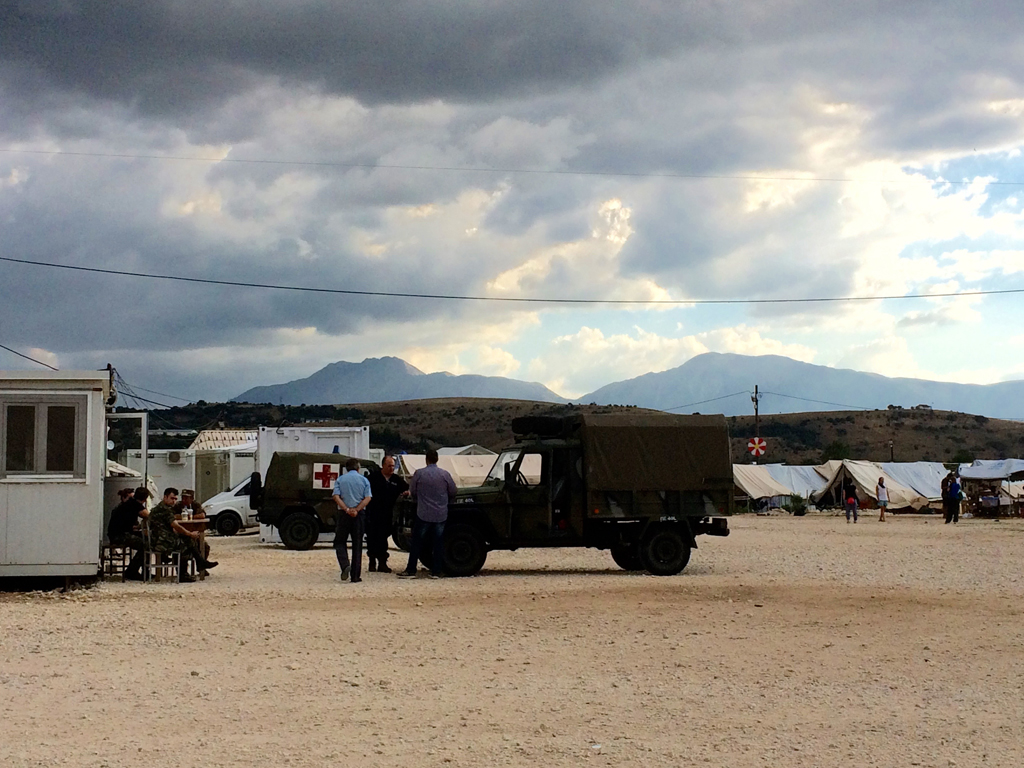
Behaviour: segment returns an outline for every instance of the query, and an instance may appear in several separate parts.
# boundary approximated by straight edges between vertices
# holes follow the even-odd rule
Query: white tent
[[[793,491],[775,480],[768,471],[768,467],[763,465],[749,465],[733,464],[733,470],[734,482],[746,495],[753,499],[757,499],[792,496]]]
[[[941,462],[889,462],[878,464],[883,472],[889,477],[906,487],[910,488],[931,501],[941,501],[941,481],[948,475],[948,470]]]
[[[482,485],[494,464],[496,457],[492,455],[444,455],[439,457],[438,465],[449,472],[458,487],[477,487]],[[425,455],[403,454],[398,457],[400,461],[398,469],[399,474],[407,479],[417,470],[426,466],[426,459]]]
[[[814,494],[823,489],[829,478],[821,474],[817,467],[809,466],[795,466],[780,464],[763,465],[775,481],[789,489],[791,495],[798,495],[805,499],[809,499]]]
[[[1024,475],[1024,459],[1003,459],[1001,460],[976,460],[970,467],[960,467],[960,475],[962,479],[981,480],[1000,480],[1021,479]]]
[[[859,500],[863,501],[869,499],[877,501],[875,490],[879,477],[884,477],[888,492],[890,508],[895,509],[907,508],[920,509],[928,505],[928,498],[911,488],[904,485],[888,475],[878,463],[865,461],[843,460],[824,488],[813,496],[815,502],[841,488],[847,480],[854,485]]]
[[[477,444],[469,444],[469,445],[454,447],[443,447],[438,449],[439,456],[450,455],[466,455],[497,456],[495,452]]]

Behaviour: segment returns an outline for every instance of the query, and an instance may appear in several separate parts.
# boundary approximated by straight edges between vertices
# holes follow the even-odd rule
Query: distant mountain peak
[[[1019,381],[985,385],[975,385],[891,377],[878,374],[812,364],[777,355],[756,356],[710,352],[696,356],[680,366],[663,372],[644,374],[635,378],[610,384],[580,398],[581,402],[604,404],[625,404],[681,412],[720,412],[730,416],[753,413],[747,394],[758,384],[763,395],[760,406],[762,414],[804,412],[841,409],[885,409],[890,404],[910,408],[924,403],[936,409],[965,412],[999,418],[1019,418],[1024,397],[1024,382]]]
[[[448,397],[479,397],[565,403],[565,399],[540,384],[499,377],[472,375],[456,375],[446,372],[427,374],[399,358],[386,356],[378,358],[366,358],[360,363],[340,361],[328,365],[306,378],[276,385],[255,387],[237,396],[233,401],[295,405],[327,404],[331,405],[414,400]]]

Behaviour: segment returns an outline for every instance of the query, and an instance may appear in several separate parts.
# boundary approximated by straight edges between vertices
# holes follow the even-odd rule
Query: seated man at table
[[[186,568],[186,558],[195,560],[199,569],[204,571],[214,567],[218,564],[207,560],[199,550],[200,533],[187,530],[175,517],[174,506],[178,500],[178,489],[171,487],[164,490],[163,500],[149,513],[149,521],[151,544],[154,551],[165,553],[179,552],[182,559],[179,565],[179,581],[194,581],[194,577],[188,576]]]
[[[205,511],[201,504],[195,500],[195,491],[191,489],[181,489],[181,500],[174,507],[175,514],[179,519],[184,517],[184,510],[191,509],[190,519],[199,520],[206,519]],[[203,544],[204,548],[203,555],[205,559],[209,560],[210,550],[210,545],[204,539]]]
[[[145,517],[149,514],[145,504],[151,494],[145,487],[138,487],[131,495],[123,496],[122,501],[112,510],[107,532],[111,546],[127,547],[134,551],[133,556],[123,574],[123,580],[142,580],[141,568],[144,556],[144,543],[141,535],[136,529],[140,517]]]

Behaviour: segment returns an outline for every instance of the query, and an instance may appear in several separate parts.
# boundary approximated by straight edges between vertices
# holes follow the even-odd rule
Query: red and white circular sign
[[[758,457],[764,455],[766,451],[766,441],[761,438],[753,438],[748,441],[747,449],[754,457]]]

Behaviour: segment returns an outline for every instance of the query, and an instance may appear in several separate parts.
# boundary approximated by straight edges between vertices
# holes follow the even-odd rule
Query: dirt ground
[[[847,525],[840,517],[733,517],[729,539],[703,538],[683,576],[663,578],[620,572],[607,553],[587,550],[540,550],[492,554],[482,575],[468,579],[402,581],[386,574],[366,574],[362,585],[340,583],[332,549],[300,553],[259,545],[253,535],[212,541],[220,566],[209,581],[192,585],[107,583],[69,593],[0,593],[0,765],[7,766],[424,766],[561,765],[728,766],[1016,766],[1024,763],[1024,522],[966,520],[954,528],[933,517],[911,516]]]

